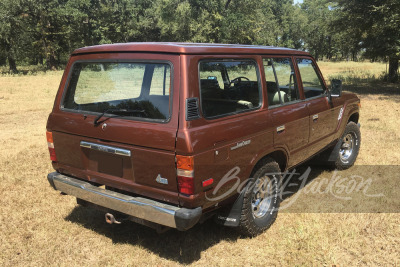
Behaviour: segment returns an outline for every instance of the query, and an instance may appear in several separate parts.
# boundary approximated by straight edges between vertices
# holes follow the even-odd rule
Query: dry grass
[[[186,232],[170,231],[159,236],[154,231],[130,222],[117,226],[105,224],[102,213],[77,206],[73,197],[60,195],[47,184],[46,175],[51,170],[45,137],[45,126],[62,73],[57,71],[33,76],[0,77],[0,180],[0,264],[8,266],[79,265],[117,265],[121,266],[142,265],[173,265],[182,264],[205,265],[334,265],[400,265],[400,215],[396,213],[280,213],[275,223],[267,232],[253,239],[242,238],[233,231],[216,225],[209,221]],[[362,111],[361,118],[363,141],[356,167],[341,173],[345,175],[357,174],[364,176],[375,175],[377,179],[393,184],[393,188],[398,187],[399,175],[396,166],[389,168],[385,165],[400,165],[400,128],[397,120],[400,116],[400,87],[380,83],[382,90],[377,89],[376,84],[370,82],[360,96],[362,100]],[[355,73],[361,68],[371,68],[376,73],[375,64],[322,63],[322,71],[327,76],[341,75],[343,68],[356,69]],[[315,180],[333,176],[331,171],[321,170],[315,174]],[[397,193],[391,202],[382,203],[382,205],[400,206]],[[357,90],[357,85],[351,84],[346,89]],[[363,165],[380,165],[373,168],[364,168]]]

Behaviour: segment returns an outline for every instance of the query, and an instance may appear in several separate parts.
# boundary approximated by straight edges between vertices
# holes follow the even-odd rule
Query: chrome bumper
[[[77,179],[55,172],[48,174],[48,181],[54,189],[94,204],[120,212],[134,217],[181,230],[187,230],[196,224],[199,220],[202,214],[202,209],[200,207],[194,209],[178,208],[180,207],[165,204],[152,200],[140,197],[134,197],[109,190],[97,187],[87,182]]]

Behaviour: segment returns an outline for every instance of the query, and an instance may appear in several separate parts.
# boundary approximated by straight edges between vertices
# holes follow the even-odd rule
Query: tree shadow
[[[10,71],[8,67],[4,66],[0,66],[0,75],[7,76],[5,75],[18,76],[35,75],[42,74],[47,72],[51,72],[53,70],[49,70],[46,65],[30,65],[26,66],[18,66],[17,71],[18,72],[14,72]],[[63,65],[58,68],[58,70],[64,70],[65,66]]]
[[[347,91],[361,95],[381,95],[390,97],[396,101],[396,102],[399,101],[400,93],[400,83],[396,83],[376,82],[370,82],[372,83],[367,83],[353,84],[343,85],[343,90]]]
[[[125,221],[119,225],[110,225],[105,222],[104,216],[104,212],[81,206],[77,206],[73,210],[65,219],[68,221],[79,224],[86,228],[96,232],[111,239],[114,244],[130,244],[133,246],[139,246],[149,250],[163,258],[183,264],[189,264],[199,260],[201,257],[201,252],[217,244],[222,241],[235,242],[241,235],[233,229],[216,224],[212,219],[208,220],[201,224],[198,224],[188,231],[182,232],[175,229],[171,229],[164,233],[158,234],[155,230],[130,221]]]
[[[343,84],[343,90],[358,94],[359,96],[366,95],[381,95],[389,97],[389,99],[397,102],[400,101],[400,82],[395,83],[391,83],[387,82],[384,75],[377,76],[372,74],[358,73],[348,72],[350,73],[341,73],[331,76],[330,79],[338,79],[342,80]]]

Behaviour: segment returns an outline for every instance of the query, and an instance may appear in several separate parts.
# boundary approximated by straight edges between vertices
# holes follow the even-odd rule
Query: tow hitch
[[[105,215],[105,219],[108,224],[121,224],[121,222],[116,220],[113,214],[109,213],[106,213]]]

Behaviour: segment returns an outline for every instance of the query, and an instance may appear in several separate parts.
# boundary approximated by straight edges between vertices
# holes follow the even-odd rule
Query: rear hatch
[[[178,124],[179,100],[179,56],[166,54],[124,53],[104,53],[102,54],[84,54],[72,56],[67,66],[55,103],[53,110],[48,119],[47,130],[52,132],[57,161],[52,164],[59,172],[117,189],[167,202],[178,204],[178,194],[175,161],[175,143]]]

